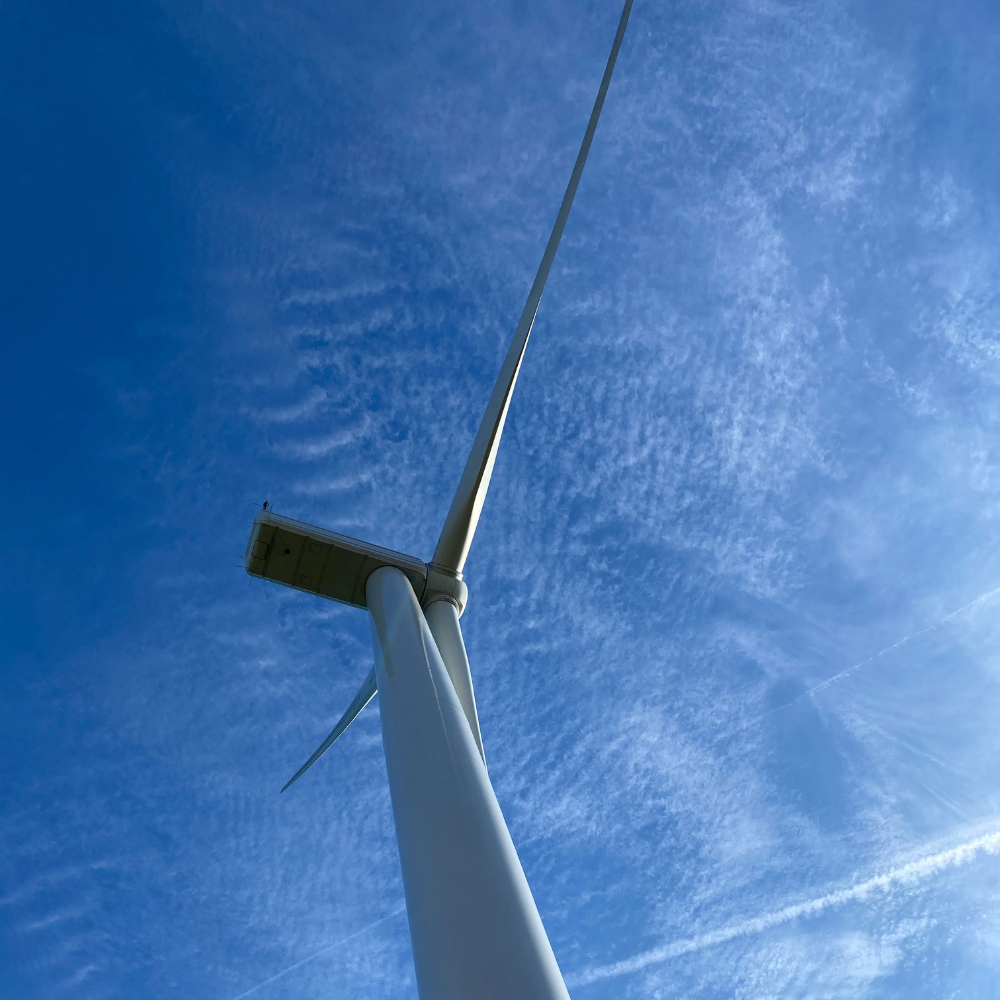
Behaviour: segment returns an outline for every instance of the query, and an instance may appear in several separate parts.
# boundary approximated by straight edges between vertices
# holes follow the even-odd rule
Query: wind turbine
[[[282,789],[287,789],[334,743],[378,690],[382,733],[419,995],[426,1000],[568,1000],[568,994],[488,776],[469,664],[459,622],[469,595],[462,573],[487,492],[512,394],[539,303],[583,172],[632,7],[632,0],[626,0],[600,87],[557,218],[430,563],[262,510],[255,519],[244,560],[249,574],[369,610],[375,663],[346,712],[317,750]]]

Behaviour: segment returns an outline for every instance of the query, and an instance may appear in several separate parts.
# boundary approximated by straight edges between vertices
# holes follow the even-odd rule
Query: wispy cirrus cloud
[[[689,951],[582,987],[592,995],[879,995],[880,970],[897,969],[912,997],[975,993],[976,937],[990,928],[961,908],[971,892],[957,863],[871,890],[868,903],[919,883],[952,945],[906,930],[895,912],[869,934],[869,910],[835,894],[905,867],[921,843],[1000,807],[988,763],[996,758],[995,523],[1000,506],[995,395],[995,192],[981,165],[995,161],[982,136],[1000,61],[980,58],[992,33],[951,22],[962,10],[886,12],[830,0],[803,5],[733,2],[637,7],[583,184],[539,314],[467,574],[472,600],[463,618],[494,782],[563,968],[605,971],[660,942]],[[37,628],[61,644],[17,666],[38,685],[12,713],[13,751],[28,761],[5,788],[10,922],[41,995],[79,972],[92,994],[218,994],[340,991],[414,996],[405,920],[372,923],[397,906],[401,891],[375,705],[292,800],[276,791],[330,727],[371,663],[365,616],[245,580],[239,565],[252,502],[423,556],[430,553],[564,187],[619,12],[601,4],[371,8],[250,4],[172,9],[155,33],[185,55],[169,85],[142,77],[116,94],[171,95],[142,118],[173,143],[127,191],[149,191],[165,169],[191,198],[176,270],[210,290],[200,305],[191,287],[165,289],[162,301],[191,303],[192,316],[144,318],[134,329],[174,331],[184,350],[165,368],[109,366],[116,418],[78,448],[116,456],[60,509],[65,483],[21,511],[35,586],[13,592],[57,594]],[[128,359],[141,339],[117,311],[100,320]],[[764,931],[814,917],[814,950]],[[61,523],[88,543],[71,557],[47,541]],[[102,58],[80,65],[143,72],[159,61]],[[59,352],[30,367],[55,402],[65,386],[44,381]],[[155,300],[132,285],[115,290],[115,303]],[[131,136],[122,171],[155,135]],[[837,979],[838,959],[856,961],[864,976]],[[61,958],[42,973],[33,942]],[[188,78],[198,102],[178,117]],[[112,204],[104,219],[146,218]],[[72,562],[76,591],[59,590]],[[121,52],[152,51],[129,36]],[[60,435],[31,447],[51,455]]]

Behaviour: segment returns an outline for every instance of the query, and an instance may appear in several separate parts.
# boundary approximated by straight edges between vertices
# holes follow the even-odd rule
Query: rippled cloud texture
[[[466,631],[492,778],[560,963],[576,998],[990,997],[1000,981],[1000,548],[1000,226],[1000,8],[985,2],[637,2],[600,127],[530,344],[467,575]],[[1,978],[10,997],[416,997],[375,700],[332,752],[284,796],[278,790],[329,730],[371,665],[368,625],[363,613],[248,580],[240,564],[254,508],[267,498],[279,512],[428,558],[559,204],[620,14],[615,3],[112,3],[5,5],[3,13],[4,540]]]

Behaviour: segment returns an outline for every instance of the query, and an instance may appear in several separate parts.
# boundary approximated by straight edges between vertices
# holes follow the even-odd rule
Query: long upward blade
[[[555,223],[508,352],[481,424],[433,556],[433,563],[457,573],[462,572],[487,492],[505,420],[516,380],[544,287],[563,233],[596,129],[634,0],[626,0],[612,48],[589,122]]]
[[[375,694],[377,689],[375,670],[373,667],[350,705],[333,730],[308,760],[285,785],[281,790],[283,792],[292,784],[325,753],[350,725]]]

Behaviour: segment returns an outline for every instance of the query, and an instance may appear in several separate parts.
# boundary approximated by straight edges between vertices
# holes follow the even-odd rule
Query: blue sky
[[[1000,284],[1000,8],[984,2],[721,2],[636,4],[590,160],[537,321],[466,575],[471,599],[464,620],[492,781],[574,998],[993,997],[1000,981],[1000,553]],[[621,12],[615,4],[248,3],[5,4],[0,39],[2,72],[3,564],[0,978],[11,998],[416,996],[375,701],[329,755],[284,796],[277,791],[331,728],[372,663],[363,613],[249,580],[240,562],[256,504],[428,559],[558,206]]]

